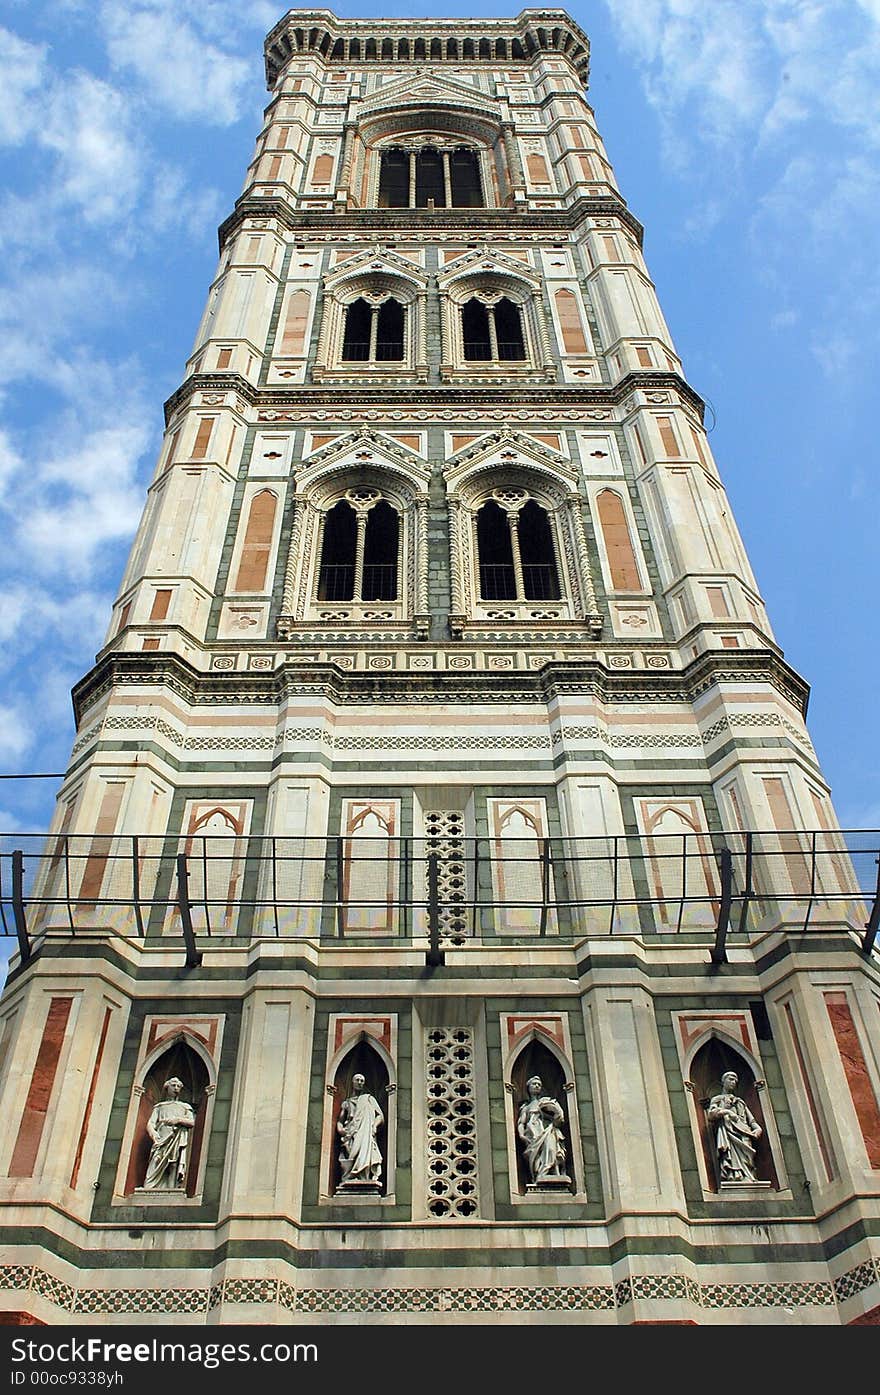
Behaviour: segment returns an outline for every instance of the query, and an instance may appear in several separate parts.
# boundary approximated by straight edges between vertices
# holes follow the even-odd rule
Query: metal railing
[[[395,563],[384,564],[364,563],[362,569],[360,601],[395,600],[397,596],[397,568]],[[322,566],[319,573],[318,596],[322,602],[344,602],[353,600],[355,573],[354,564],[327,564]]]
[[[856,935],[864,953],[872,953],[880,924],[880,834],[875,831],[786,831],[572,837],[372,838],[363,837],[137,836],[10,835],[0,838],[0,933],[16,938],[24,960],[44,933],[117,935],[162,945],[168,935],[183,936],[189,964],[200,962],[199,944],[212,939],[299,938],[427,945],[429,963],[440,963],[448,945],[520,943],[537,940],[571,942],[595,935],[636,935],[652,943],[686,934],[711,945],[711,959],[723,963],[729,941],[744,943],[767,931]]]
[[[517,597],[515,567],[508,563],[480,563],[480,595],[482,600],[559,600],[560,594],[556,569],[551,563],[523,563],[521,568],[523,580],[523,597]]]

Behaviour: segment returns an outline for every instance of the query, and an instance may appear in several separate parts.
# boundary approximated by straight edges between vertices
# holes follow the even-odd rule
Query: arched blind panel
[[[586,354],[588,350],[576,297],[572,291],[561,288],[556,294],[555,298],[565,352],[571,354]]]
[[[277,500],[273,493],[266,490],[256,495],[251,502],[236,580],[236,591],[262,591],[265,587],[268,564],[271,550]]]
[[[298,290],[291,294],[288,304],[281,346],[281,355],[300,355],[304,353],[306,329],[310,305],[310,296],[308,291]]]
[[[632,591],[641,589],[641,580],[623,503],[619,495],[607,488],[599,494],[597,500],[599,519],[606,550],[612,585],[615,590]]]

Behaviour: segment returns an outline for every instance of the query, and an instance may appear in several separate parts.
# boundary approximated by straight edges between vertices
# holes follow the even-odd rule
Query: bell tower
[[[880,1153],[876,845],[841,832],[805,724],[808,689],[777,646],[704,429],[703,402],[688,382],[642,256],[642,228],[619,190],[588,100],[589,40],[563,10],[524,9],[515,19],[338,19],[330,10],[290,10],[265,40],[268,106],[240,197],[220,229],[220,261],[180,386],[165,405],[166,434],[102,650],[73,693],[78,731],[52,830],[5,859],[3,908],[18,945],[0,1007],[1,1197],[6,1252],[0,1306],[41,1321],[216,1322],[483,1322],[767,1321],[783,1305],[800,1323],[869,1320],[880,1299]]]

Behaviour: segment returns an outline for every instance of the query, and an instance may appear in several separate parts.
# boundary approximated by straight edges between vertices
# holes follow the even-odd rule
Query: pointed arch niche
[[[726,1200],[753,1200],[756,1194],[789,1194],[780,1137],[765,1083],[751,1013],[731,1012],[714,1017],[679,1015],[676,1024],[683,1079],[689,1099],[689,1118],[704,1198],[722,1197]],[[722,1077],[727,1071],[734,1071],[738,1078],[737,1092],[763,1131],[755,1144],[755,1166],[757,1184],[722,1189],[718,1166],[715,1138],[717,1126],[708,1119],[708,1108],[712,1097],[720,1093]]]
[[[397,1076],[395,1063],[397,1032],[397,1015],[370,1017],[358,1015],[332,1015],[329,1022],[320,1177],[320,1201],[325,1204],[394,1204],[397,1130],[396,1105]],[[343,1102],[352,1094],[352,1080],[358,1072],[365,1077],[364,1091],[374,1097],[385,1119],[376,1137],[382,1159],[379,1192],[360,1194],[339,1189],[342,1180],[337,1126]]]
[[[500,1022],[504,1064],[505,1125],[511,1200],[514,1204],[551,1204],[555,1201],[587,1201],[577,1100],[567,1015],[517,1016],[502,1014]],[[564,1116],[562,1128],[566,1157],[564,1169],[570,1180],[569,1185],[543,1190],[530,1189],[529,1168],[516,1130],[520,1108],[527,1097],[527,1082],[535,1074],[541,1078],[544,1092],[560,1103]]]
[[[134,1198],[138,1205],[169,1205],[194,1204],[201,1201],[214,1108],[219,1058],[224,1018],[218,1017],[191,1018],[146,1018],[117,1168],[114,1204],[130,1203]],[[175,1075],[184,1084],[179,1098],[192,1106],[195,1117],[184,1188],[145,1190],[144,1184],[151,1147],[146,1125],[154,1106],[165,1098],[164,1086]]]

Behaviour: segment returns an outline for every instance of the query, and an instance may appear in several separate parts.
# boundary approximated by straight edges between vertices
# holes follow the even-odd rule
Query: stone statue
[[[733,1070],[722,1075],[721,1092],[710,1100],[707,1113],[710,1123],[716,1126],[715,1140],[721,1183],[756,1183],[754,1140],[761,1138],[762,1130],[742,1098],[735,1093],[739,1078]]]
[[[195,1116],[191,1105],[179,1098],[183,1087],[182,1081],[175,1076],[165,1081],[164,1092],[166,1098],[156,1103],[147,1122],[146,1128],[152,1144],[143,1188],[154,1190],[180,1190],[185,1186],[188,1165],[191,1133],[195,1123]]]
[[[341,1140],[339,1156],[342,1175],[339,1189],[380,1190],[382,1157],[376,1138],[379,1129],[384,1123],[384,1115],[373,1095],[365,1091],[365,1076],[357,1072],[352,1079],[352,1094],[343,1101],[338,1118],[337,1131]]]
[[[517,1133],[522,1143],[533,1186],[557,1185],[571,1182],[564,1170],[566,1155],[563,1131],[564,1111],[556,1100],[545,1094],[541,1078],[536,1075],[528,1080],[526,1086],[528,1096],[520,1107],[517,1123]]]

